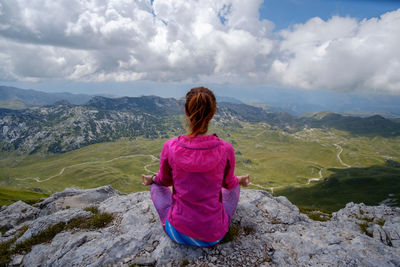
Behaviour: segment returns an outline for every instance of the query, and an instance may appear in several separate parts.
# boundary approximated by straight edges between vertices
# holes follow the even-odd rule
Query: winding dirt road
[[[155,174],[155,173],[147,168],[151,166],[152,165],[158,164],[159,163],[154,161],[159,161],[159,159],[153,155],[149,154],[135,154],[133,155],[129,155],[117,157],[110,160],[104,161],[99,161],[87,162],[75,164],[65,167],[62,168],[58,174],[54,175],[42,180],[38,177],[17,178],[14,179],[19,180],[27,180],[31,179],[34,180],[39,183],[51,180],[52,179],[58,177],[62,175],[66,169],[79,166],[92,164],[107,163],[108,163],[121,159],[133,158],[138,157],[150,157],[152,161],[153,162],[144,166],[144,170],[151,173]]]
[[[299,183],[293,183],[289,185],[285,185],[272,187],[265,187],[258,184],[252,183],[249,184],[252,185],[256,187],[268,190],[271,190],[272,195],[274,193],[274,189],[280,188],[288,186],[297,185],[308,185],[313,181],[318,181],[322,179],[323,178],[322,173],[323,168],[322,167],[319,171],[319,177],[315,177],[311,178],[308,179],[307,183],[303,184]]]
[[[322,167],[319,171],[319,177],[317,177],[309,178],[306,184],[296,183],[294,183],[287,185],[272,187],[265,187],[258,184],[252,183],[249,184],[252,185],[256,187],[268,190],[272,190],[271,191],[272,194],[274,191],[274,189],[280,188],[288,186],[297,185],[308,185],[313,181],[318,181],[322,179],[322,172],[323,168]],[[343,162],[340,156],[343,151],[343,148],[338,144],[334,144],[335,148],[339,150],[337,154],[336,155],[337,158],[340,163],[341,164],[347,168],[349,168],[352,166]]]
[[[352,165],[349,165],[343,162],[341,158],[340,159],[340,155],[343,151],[343,148],[339,145],[338,144],[334,144],[334,145],[338,150],[339,148],[339,151],[337,155],[337,158],[340,163],[344,166],[348,168],[352,167],[350,166]]]
[[[322,169],[323,169],[322,167],[319,171],[319,177],[309,178],[307,183],[305,184],[308,185],[309,185],[311,181],[318,181],[322,179],[323,178],[322,175]]]

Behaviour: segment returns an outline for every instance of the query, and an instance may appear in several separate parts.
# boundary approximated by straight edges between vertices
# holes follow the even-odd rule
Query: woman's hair
[[[216,99],[213,92],[207,88],[203,87],[197,87],[191,89],[186,95],[185,111],[188,117],[188,121],[189,131],[188,136],[196,136],[201,134],[205,134],[208,130],[208,126],[209,122],[215,114],[217,108],[216,105]]]

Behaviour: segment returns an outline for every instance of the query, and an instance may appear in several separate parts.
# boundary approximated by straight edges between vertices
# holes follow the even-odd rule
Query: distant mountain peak
[[[183,107],[179,101],[173,98],[164,98],[156,96],[150,96],[132,97],[108,98],[100,96],[94,96],[91,100],[87,102],[86,106],[94,107],[103,110],[115,110],[124,111],[135,110],[139,110],[152,113],[160,114],[160,115],[169,113],[176,114],[183,114]]]
[[[373,115],[369,117],[368,118],[368,119],[373,120],[379,121],[386,120],[383,116],[376,114],[377,115]]]
[[[93,96],[83,94],[61,93],[52,93],[39,91],[31,89],[22,89],[14,87],[0,86],[0,101],[8,101],[12,99],[17,99],[23,102],[26,106],[39,105],[51,105],[59,101],[65,100],[73,104],[83,104],[87,102]]]
[[[51,105],[54,106],[71,106],[72,104],[67,100],[61,100],[57,101],[53,104]]]
[[[337,115],[341,116],[341,115],[328,111],[320,111],[322,112],[317,112],[312,115],[313,120],[314,119],[321,120],[327,117],[328,116]]]

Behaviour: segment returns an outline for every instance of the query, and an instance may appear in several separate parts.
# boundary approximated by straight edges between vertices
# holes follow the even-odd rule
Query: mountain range
[[[23,89],[12,87],[4,86],[0,86],[0,103],[12,100],[21,103],[28,107],[31,106],[52,104],[58,101],[65,100],[73,104],[83,104],[90,100],[92,96],[84,94],[60,93],[50,93],[29,89]]]
[[[65,100],[58,101],[50,105],[35,106],[19,110],[0,109],[0,146],[3,151],[17,151],[21,153],[33,153],[40,151],[55,153],[65,152],[91,144],[115,140],[121,138],[134,138],[140,136],[151,138],[167,137],[184,133],[183,116],[183,100],[153,96],[110,98],[95,95],[83,104],[72,104]],[[320,112],[308,117],[299,117],[283,112],[269,112],[262,108],[245,104],[239,104],[224,102],[220,102],[214,121],[217,126],[230,125],[236,125],[240,122],[258,123],[263,122],[290,132],[298,131],[307,128],[337,129],[349,132],[356,135],[375,136],[379,135],[387,137],[400,135],[400,122],[377,115],[365,118],[346,116],[329,112]]]

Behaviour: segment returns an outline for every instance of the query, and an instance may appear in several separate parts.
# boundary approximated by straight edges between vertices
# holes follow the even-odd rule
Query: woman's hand
[[[146,175],[142,174],[142,184],[146,186],[151,185],[153,182],[153,176],[149,175]]]
[[[246,187],[250,184],[250,177],[247,173],[247,175],[237,176],[240,185]]]

